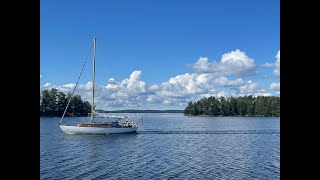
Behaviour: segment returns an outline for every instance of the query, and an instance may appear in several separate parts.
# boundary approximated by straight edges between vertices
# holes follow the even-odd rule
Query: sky
[[[114,110],[127,109],[184,109],[189,101],[195,101],[205,97],[215,96],[234,97],[249,95],[258,96],[280,96],[280,4],[279,0],[258,1],[254,0],[225,0],[221,1],[201,0],[99,0],[93,1],[85,0],[40,0],[40,90],[56,88],[65,93],[72,92],[83,64],[88,59],[75,93],[81,95],[82,99],[91,102],[93,38],[97,36],[96,61],[95,96],[96,109]]]

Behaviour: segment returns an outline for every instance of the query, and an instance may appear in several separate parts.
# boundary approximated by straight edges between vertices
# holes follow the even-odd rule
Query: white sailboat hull
[[[80,134],[97,135],[116,134],[128,133],[132,133],[136,132],[138,128],[136,127],[132,128],[130,127],[126,128],[100,127],[83,127],[71,126],[61,125],[59,126],[65,133],[70,134]]]

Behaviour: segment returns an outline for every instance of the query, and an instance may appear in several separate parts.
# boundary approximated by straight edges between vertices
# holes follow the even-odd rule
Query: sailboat
[[[129,118],[125,116],[111,116],[95,112],[94,99],[94,91],[95,73],[96,51],[96,37],[94,37],[93,43],[94,47],[93,60],[92,86],[92,98],[91,117],[91,121],[88,123],[81,123],[74,125],[66,125],[68,124],[63,125],[61,124],[66,112],[72,97],[73,96],[71,96],[65,109],[62,117],[60,121],[59,126],[61,130],[68,134],[87,134],[96,135],[100,134],[105,135],[109,134],[132,133],[136,132],[138,128],[138,123],[136,122],[129,122]],[[103,122],[95,122],[94,119],[97,118],[105,118],[114,120],[110,122],[109,121]],[[78,83],[83,70],[83,67],[82,70],[78,78],[77,84],[74,88],[72,95],[73,95],[74,92]],[[120,124],[119,121],[125,121],[125,123]],[[140,122],[143,121],[141,117]]]

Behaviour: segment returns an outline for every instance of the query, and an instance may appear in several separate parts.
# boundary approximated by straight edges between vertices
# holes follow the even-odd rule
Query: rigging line
[[[84,120],[86,120],[86,119],[79,117],[71,113],[65,113],[68,114],[74,117]]]
[[[65,109],[62,117],[59,123],[59,125],[60,125],[64,117],[70,102],[73,97],[73,95],[77,86],[82,73],[86,63],[89,55],[91,51],[93,44],[92,44],[88,54],[87,55],[87,56],[83,65],[81,71],[79,75],[75,86],[69,100]]]

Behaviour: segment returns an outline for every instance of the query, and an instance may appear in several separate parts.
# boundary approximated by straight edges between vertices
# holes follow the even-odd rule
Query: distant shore
[[[127,110],[118,110],[110,111],[100,110],[96,110],[97,112],[102,113],[184,113],[184,110],[138,110],[131,109]]]

